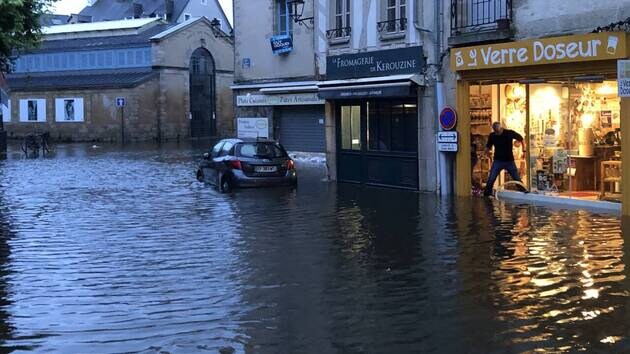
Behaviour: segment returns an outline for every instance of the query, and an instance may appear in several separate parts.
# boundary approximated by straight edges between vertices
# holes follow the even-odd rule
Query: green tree
[[[37,46],[41,37],[40,16],[48,11],[49,6],[58,0],[0,0],[0,72],[9,72],[10,68],[11,58],[15,50],[19,52]]]

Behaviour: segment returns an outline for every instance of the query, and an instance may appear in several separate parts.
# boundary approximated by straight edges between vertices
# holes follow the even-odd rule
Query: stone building
[[[157,18],[71,24],[44,28],[44,39],[39,48],[17,57],[13,71],[8,77],[10,99],[3,115],[4,125],[10,137],[19,137],[32,132],[48,131],[54,139],[78,141],[104,141],[169,139],[232,134],[234,128],[233,119],[232,93],[229,87],[233,81],[233,42],[205,17],[190,19],[178,24],[169,24]]]
[[[334,180],[434,192],[438,186],[435,144],[435,111],[434,76],[429,73],[435,62],[435,38],[429,31],[435,23],[433,1],[416,0],[376,1],[316,0],[300,2],[285,0],[263,0],[255,2],[236,0],[234,4],[235,18],[235,73],[236,116],[242,118],[245,134],[260,134],[264,131],[294,151],[326,152],[329,179]],[[261,122],[261,130],[252,130],[253,122]]]
[[[240,136],[266,136],[280,141],[288,151],[325,152],[324,118],[324,101],[317,97],[317,75],[313,25],[310,19],[296,22],[293,15],[294,6],[290,0],[260,0],[255,2],[247,0],[234,0],[235,52],[235,83],[233,87],[236,98],[236,117],[241,124],[239,132]],[[313,0],[307,0],[300,8],[302,18],[311,18],[313,14]],[[260,125],[258,129],[247,129],[256,124]]]
[[[519,143],[514,146],[515,163],[523,183],[533,192],[526,198],[576,205],[588,205],[617,210],[630,215],[630,169],[622,169],[622,157],[628,156],[630,107],[618,88],[619,73],[625,75],[625,60],[630,56],[627,32],[629,27],[630,0],[595,2],[586,0],[564,1],[526,0],[520,1],[498,0],[446,0],[442,5],[452,11],[444,11],[443,23],[450,24],[441,37],[451,50],[442,69],[446,86],[446,103],[456,108],[460,118],[457,127],[460,139],[454,171],[455,193],[462,196],[470,195],[472,186],[480,187],[488,182],[490,161],[482,152],[492,122],[497,121],[524,136],[525,150]],[[494,188],[509,189],[510,176],[500,175]],[[510,192],[504,192],[506,199],[511,196]]]
[[[436,114],[435,77],[430,73],[436,62],[433,31],[435,10],[433,1],[414,0],[376,1],[317,0],[316,5],[316,46],[319,96],[326,100],[326,123],[327,157],[331,178],[339,181],[434,192],[438,187],[435,135],[437,129]]]

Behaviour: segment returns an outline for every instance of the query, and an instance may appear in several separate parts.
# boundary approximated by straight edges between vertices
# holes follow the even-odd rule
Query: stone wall
[[[575,34],[588,33],[598,27],[624,20],[630,16],[630,0],[599,1],[585,0],[557,1],[541,0],[513,0],[514,27],[517,39],[565,34]]]
[[[158,79],[153,79],[134,88],[124,89],[97,90],[30,92],[11,92],[11,122],[4,123],[10,138],[19,138],[29,133],[49,131],[53,139],[63,141],[121,141],[123,127],[121,110],[116,105],[116,97],[125,97],[127,102],[124,111],[124,127],[125,139],[129,141],[142,141],[156,139],[159,131],[158,110],[155,103],[158,97],[159,85]],[[84,98],[84,122],[55,122],[55,98],[71,97]],[[46,99],[46,122],[19,122],[19,99]],[[167,125],[161,129],[165,137],[175,137],[179,134],[185,135],[186,125]]]

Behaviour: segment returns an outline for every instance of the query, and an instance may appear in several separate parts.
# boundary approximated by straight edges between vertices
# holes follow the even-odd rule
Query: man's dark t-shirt
[[[508,129],[504,129],[501,135],[492,132],[489,136],[486,146],[490,150],[494,145],[494,159],[502,161],[514,161],[513,150],[513,139],[521,142],[523,141],[523,137],[515,131]]]

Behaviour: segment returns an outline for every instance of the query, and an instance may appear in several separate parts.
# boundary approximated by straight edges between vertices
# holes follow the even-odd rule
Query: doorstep
[[[550,206],[565,207],[573,209],[583,209],[593,211],[610,213],[620,215],[622,208],[621,203],[617,203],[605,201],[593,200],[587,200],[558,196],[554,196],[532,193],[525,194],[520,192],[517,192],[501,190],[496,192],[496,198],[499,200],[505,200],[511,202],[526,203],[540,205],[544,206],[548,205]]]

